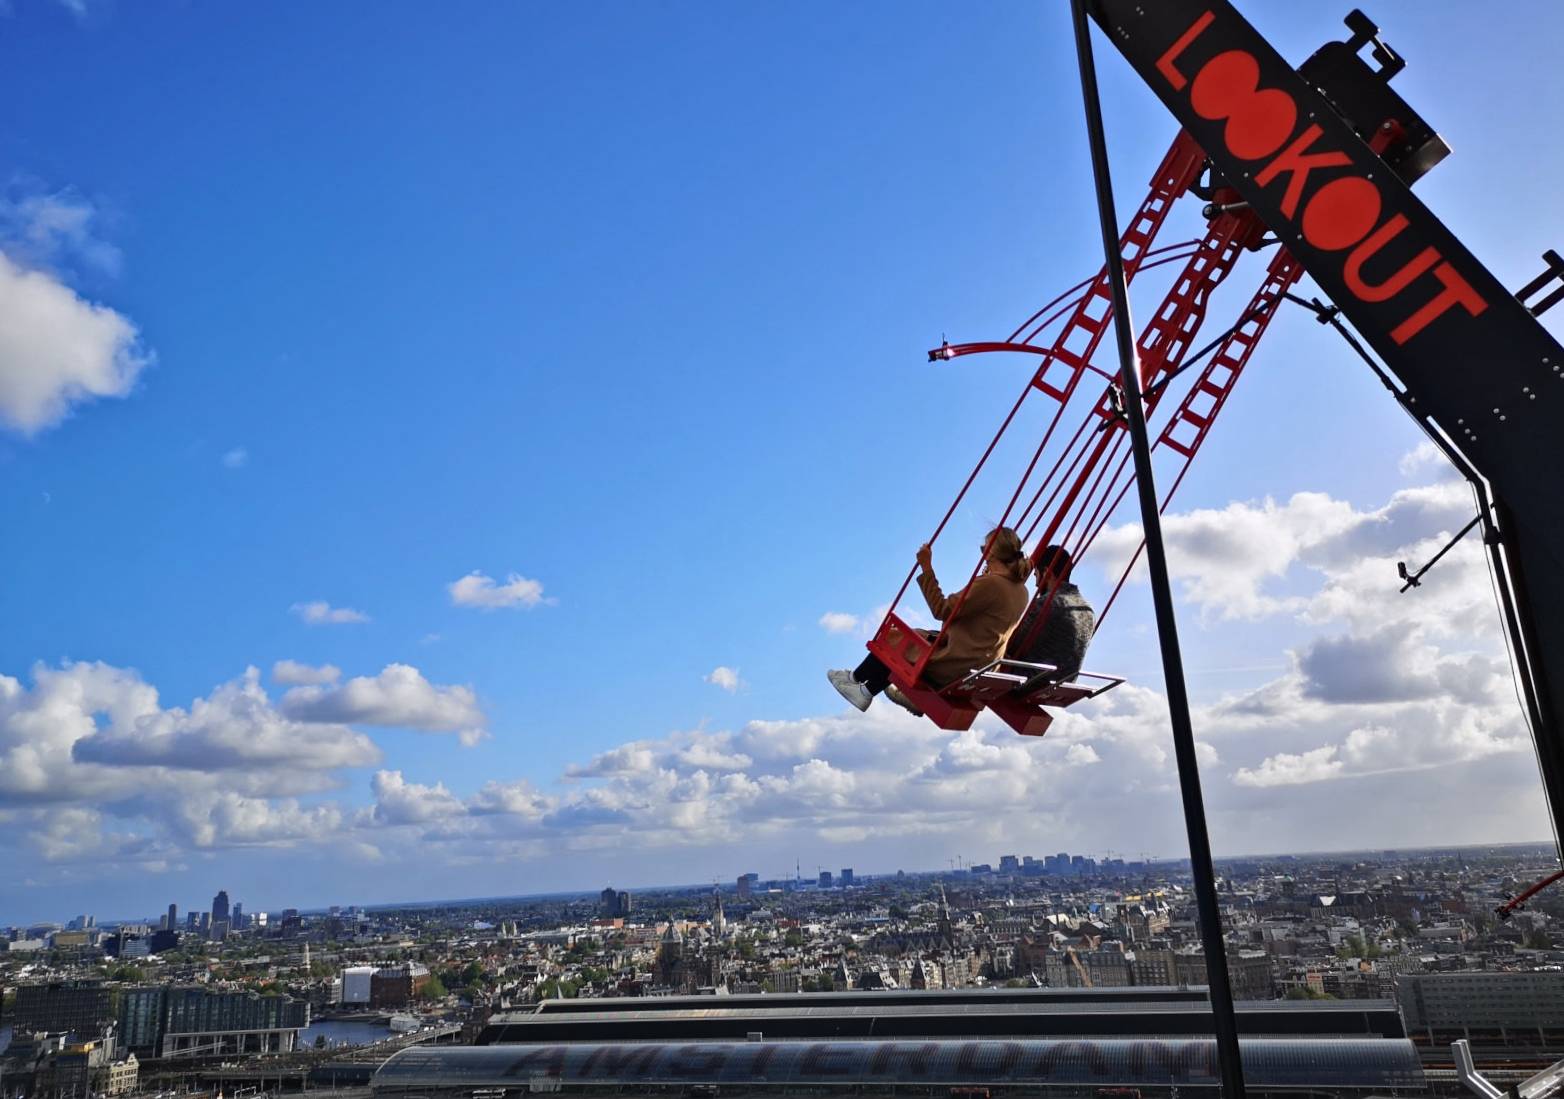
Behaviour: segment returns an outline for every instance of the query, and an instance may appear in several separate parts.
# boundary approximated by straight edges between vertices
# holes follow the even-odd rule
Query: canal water
[[[314,1049],[317,1037],[324,1034],[329,1048],[366,1045],[386,1039],[394,1034],[390,1027],[382,1023],[363,1021],[344,1021],[318,1020],[301,1032],[298,1045],[302,1049]]]

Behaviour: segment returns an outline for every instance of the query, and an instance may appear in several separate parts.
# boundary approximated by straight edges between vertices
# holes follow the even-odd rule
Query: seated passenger
[[[1067,682],[1079,672],[1095,628],[1095,613],[1077,586],[1069,581],[1074,562],[1062,546],[1052,545],[1040,552],[1036,567],[1038,591],[1011,636],[1006,654],[1009,659],[1053,665],[1057,670],[1047,677],[1050,682]]]
[[[1027,605],[1026,577],[1031,565],[1016,531],[1001,526],[990,532],[983,544],[984,561],[981,572],[967,588],[948,596],[943,593],[932,568],[930,545],[924,544],[916,554],[920,572],[916,580],[933,616],[944,623],[944,632],[923,670],[922,681],[933,688],[943,687],[998,658]],[[831,683],[858,711],[866,710],[875,695],[890,689],[886,696],[917,715],[918,711],[891,683],[890,669],[872,652],[854,671],[834,670],[827,673]]]

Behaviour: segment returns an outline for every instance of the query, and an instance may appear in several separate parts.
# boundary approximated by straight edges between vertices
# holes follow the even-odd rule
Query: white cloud
[[[358,610],[344,607],[334,607],[326,601],[297,602],[290,607],[290,611],[308,624],[344,624],[370,622],[370,616]]]
[[[462,685],[440,686],[430,683],[415,666],[395,663],[387,665],[377,676],[358,676],[336,685],[310,685],[294,687],[283,696],[279,707],[288,717],[302,721],[383,726],[458,733],[464,746],[481,739],[487,720],[471,687]]]
[[[446,585],[453,605],[490,610],[502,608],[531,608],[553,601],[544,598],[542,583],[513,572],[508,575],[504,584],[497,583],[492,577],[477,570]]]
[[[481,733],[488,725],[471,688],[437,686],[406,664],[344,682],[337,670],[279,660],[272,677],[294,686],[273,705],[252,672],[184,708],[167,707],[136,673],[99,664],[34,669],[34,686],[0,676],[0,812],[12,812],[22,851],[67,867],[98,843],[148,867],[190,848],[315,845],[399,865],[497,868],[526,860],[592,858],[650,875],[680,871],[699,850],[714,858],[742,846],[765,869],[812,845],[851,845],[854,860],[928,867],[960,852],[1115,848],[1179,855],[1183,833],[1164,697],[1134,682],[1060,714],[1046,738],[1018,738],[986,714],[969,731],[947,732],[885,704],[793,720],[753,720],[733,730],[698,729],[612,742],[551,774],[484,774],[476,793],[442,781],[451,771],[383,770],[351,801],[322,800],[349,768],[375,766],[380,752],[352,723]],[[1546,817],[1496,628],[1480,545],[1458,546],[1414,593],[1398,594],[1394,561],[1425,558],[1468,513],[1458,485],[1407,488],[1374,510],[1323,498],[1215,509],[1182,529],[1196,555],[1181,581],[1216,613],[1269,616],[1285,671],[1229,696],[1196,698],[1194,725],[1215,846],[1226,852],[1517,839],[1546,833]],[[1269,541],[1252,569],[1224,538],[1249,536],[1259,523],[1282,527],[1285,552]],[[1417,805],[1417,813],[1384,814],[1384,804]],[[1232,516],[1236,536],[1210,517]],[[71,809],[51,827],[45,815]],[[820,705],[835,704],[821,683]]]
[[[331,664],[314,666],[288,659],[284,659],[273,663],[272,678],[275,683],[286,685],[317,685],[336,682],[341,676],[341,669]]]
[[[220,686],[206,698],[194,700],[189,709],[156,707],[156,693],[135,680],[120,678],[124,688],[140,697],[139,712],[113,720],[108,727],[76,740],[71,750],[76,761],[123,767],[158,767],[212,771],[260,766],[295,767],[314,770],[367,765],[379,760],[379,752],[368,738],[340,723],[306,724],[276,711],[259,684],[259,672],[251,667],[242,678]],[[103,666],[74,665],[62,673],[40,672],[42,684],[53,685],[57,676],[115,674]]]
[[[238,469],[243,467],[247,464],[249,457],[247,449],[243,447],[236,447],[229,450],[222,455],[220,461],[225,468],[232,469]]]
[[[0,196],[0,248],[21,266],[54,272],[73,264],[93,273],[111,277],[119,274],[123,258],[119,249],[99,237],[94,229],[100,213],[92,203],[74,191],[68,189],[52,193],[32,191],[13,196]]]
[[[719,665],[704,677],[704,681],[716,686],[729,693],[736,693],[744,684],[737,669]]]
[[[275,800],[246,796],[231,789],[187,798],[172,808],[171,818],[183,841],[199,849],[239,847],[284,847],[306,842],[327,842],[343,823],[344,815],[339,806],[332,804],[307,806],[292,798]]]
[[[1425,440],[1412,450],[1403,455],[1398,463],[1398,470],[1404,477],[1413,478],[1431,474],[1448,476],[1454,472],[1449,460],[1432,441]]]
[[[1337,757],[1336,746],[1326,746],[1299,754],[1280,753],[1265,759],[1255,768],[1239,768],[1232,781],[1240,785],[1258,787],[1293,785],[1317,782],[1342,776],[1344,765]]]
[[[8,256],[0,252],[0,424],[30,436],[60,422],[76,406],[101,397],[123,397],[130,392],[138,376],[153,359],[141,345],[137,329],[127,318],[107,307],[86,301],[52,274],[20,267]]]
[[[465,811],[461,801],[442,784],[424,785],[406,782],[401,771],[380,770],[373,776],[371,787],[375,798],[374,815],[379,822],[390,824],[423,823],[460,814]]]
[[[857,632],[861,626],[860,618],[849,613],[832,611],[824,614],[820,617],[818,624],[827,632],[836,634]]]

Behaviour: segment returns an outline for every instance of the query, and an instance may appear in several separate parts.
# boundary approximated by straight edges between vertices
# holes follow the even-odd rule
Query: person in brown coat
[[[934,617],[944,623],[943,634],[924,668],[922,682],[939,689],[999,657],[1029,602],[1025,581],[1032,568],[1019,536],[1011,528],[1001,527],[991,531],[985,540],[983,570],[966,589],[947,596],[942,590],[933,570],[931,547],[926,544],[918,549],[918,585]],[[872,653],[854,670],[829,670],[827,679],[857,710],[866,710],[875,695],[884,692],[897,704],[918,714],[908,699],[891,684],[889,668]]]

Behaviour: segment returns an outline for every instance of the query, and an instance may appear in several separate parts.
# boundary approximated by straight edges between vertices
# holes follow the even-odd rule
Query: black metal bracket
[[[1344,23],[1352,33],[1346,44],[1353,53],[1359,52],[1365,45],[1372,44],[1371,55],[1379,65],[1377,75],[1387,83],[1405,67],[1406,60],[1379,37],[1379,27],[1359,9],[1352,9],[1344,19]]]
[[[1415,573],[1409,573],[1405,562],[1397,562],[1398,576],[1405,582],[1399,592],[1404,593],[1412,588],[1421,586],[1421,578],[1466,536],[1475,527],[1486,517],[1480,511],[1436,554]],[[1484,541],[1497,540],[1497,534],[1490,525]]]
[[[1546,267],[1543,273],[1520,289],[1515,296],[1528,310],[1534,316],[1540,316],[1555,304],[1564,299],[1564,259],[1557,251],[1550,249],[1543,253],[1542,257]],[[1557,280],[1562,284],[1533,304],[1529,304],[1528,299],[1540,292],[1551,282]]]

